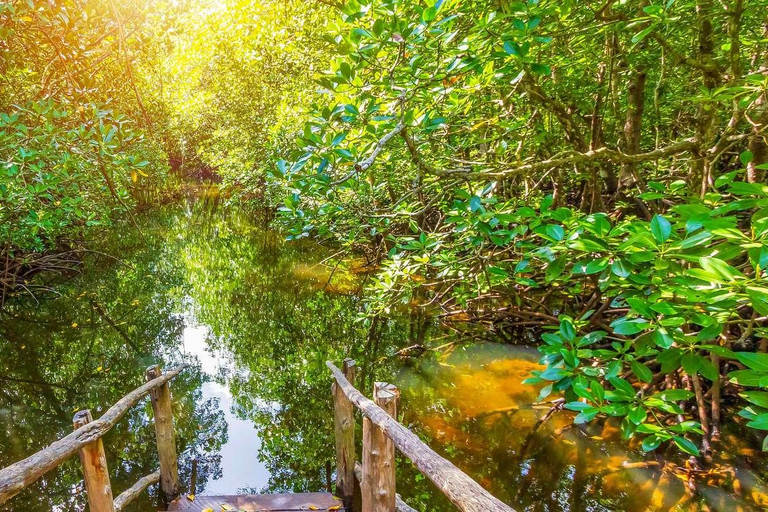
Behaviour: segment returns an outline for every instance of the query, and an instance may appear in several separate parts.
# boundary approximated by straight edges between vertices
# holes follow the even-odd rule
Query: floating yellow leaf
[[[193,494],[189,494],[188,496],[187,494],[187,499],[192,502],[194,501],[195,497],[195,495]]]
[[[328,508],[329,511],[335,511],[340,510],[341,506],[342,505],[335,505]]]
[[[222,511],[230,511],[235,509],[232,506],[225,503],[226,504],[221,504],[221,507]]]
[[[319,510],[318,507],[317,507],[313,505],[310,505],[307,507],[311,510]]]
[[[205,508],[207,509],[203,509],[202,512],[214,512],[212,508]]]

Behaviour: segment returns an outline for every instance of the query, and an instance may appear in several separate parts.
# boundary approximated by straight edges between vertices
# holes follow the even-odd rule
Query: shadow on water
[[[87,260],[82,273],[50,284],[55,293],[40,298],[16,297],[0,314],[0,466],[6,466],[70,432],[73,412],[90,407],[98,417],[107,407],[143,381],[143,368],[159,360],[169,367],[186,360],[196,366],[172,383],[183,482],[188,483],[192,458],[200,460],[197,492],[315,491],[327,488],[326,465],[334,460],[333,418],[325,360],[357,359],[361,370],[358,387],[368,391],[377,379],[396,383],[403,392],[403,419],[431,445],[504,500],[523,510],[669,509],[686,497],[683,482],[658,468],[624,469],[623,462],[643,460],[640,453],[617,437],[618,429],[608,423],[598,431],[569,428],[572,419],[563,411],[534,429],[547,410],[533,407],[538,391],[521,383],[538,364],[535,350],[491,343],[462,345],[412,358],[397,357],[395,352],[415,344],[438,345],[452,340],[425,312],[405,307],[390,318],[364,319],[361,289],[367,276],[357,273],[354,262],[333,260],[333,253],[308,241],[288,244],[265,227],[269,219],[219,207],[220,197],[206,188],[205,200],[147,213],[140,218],[143,234],[127,224],[115,229],[97,243],[99,251],[120,257],[120,261],[98,255]],[[135,408],[104,440],[115,494],[157,467],[149,408]],[[79,464],[75,458],[8,503],[10,511],[84,510],[84,499]],[[732,482],[702,488],[712,509],[731,510],[724,503],[754,508],[762,497],[763,482],[749,452],[740,453],[735,461],[743,487],[738,494]],[[421,511],[454,510],[407,461],[399,461],[398,492]],[[135,511],[152,509],[150,498],[131,507]]]

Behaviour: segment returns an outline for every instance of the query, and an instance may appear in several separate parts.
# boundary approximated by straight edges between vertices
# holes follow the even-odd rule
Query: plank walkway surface
[[[310,511],[310,510],[344,512],[342,502],[329,493],[305,493],[301,494],[272,494],[250,495],[208,496],[196,496],[193,502],[183,496],[176,499],[170,504],[169,512],[201,512],[207,509],[211,509],[215,512],[227,511],[266,512],[287,512]],[[227,504],[230,508],[222,507]]]

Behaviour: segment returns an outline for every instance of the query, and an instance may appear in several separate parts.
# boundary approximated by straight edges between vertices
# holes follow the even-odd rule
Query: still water
[[[520,510],[756,510],[766,508],[765,461],[753,444],[730,434],[730,459],[717,462],[719,470],[701,480],[695,495],[688,491],[680,470],[655,460],[647,460],[632,442],[624,442],[611,422],[586,429],[572,428],[569,413],[560,412],[541,422],[550,407],[536,405],[538,390],[521,383],[537,365],[537,351],[525,347],[460,340],[418,308],[406,306],[389,318],[364,320],[361,292],[368,277],[354,270],[355,262],[337,262],[330,251],[309,242],[286,243],[258,216],[191,203],[148,213],[138,219],[141,229],[123,224],[90,243],[96,250],[75,273],[47,277],[48,290],[11,298],[0,316],[0,468],[25,457],[71,431],[71,418],[78,409],[91,408],[96,418],[123,395],[143,382],[144,368],[160,361],[166,368],[185,362],[193,366],[172,382],[182,483],[189,484],[192,460],[198,460],[198,494],[324,490],[327,486],[327,465],[333,461],[333,420],[326,360],[357,359],[361,371],[358,386],[367,391],[377,379],[396,383],[403,393],[401,421],[500,498]],[[115,495],[157,468],[154,435],[147,403],[133,409],[104,440]],[[12,500],[3,511],[85,510],[79,462],[73,459]],[[405,459],[398,464],[398,491],[412,506],[425,512],[454,510]],[[395,353],[416,343],[440,349],[407,358]],[[153,510],[153,499],[145,497],[130,508],[134,511]]]

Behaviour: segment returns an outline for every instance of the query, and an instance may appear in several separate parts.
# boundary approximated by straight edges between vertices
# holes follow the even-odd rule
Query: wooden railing
[[[514,512],[513,509],[496,498],[453,464],[440,456],[413,433],[396,420],[400,393],[394,385],[383,383],[375,383],[373,392],[374,400],[370,400],[354,387],[356,369],[355,360],[345,359],[342,371],[330,362],[326,363],[335,378],[333,388],[337,467],[336,490],[349,512],[354,507],[355,471],[355,431],[354,408],[359,409],[363,416],[363,466],[358,465],[357,477],[360,484],[363,512],[413,512],[412,508],[405,504],[396,493],[395,478],[395,448],[412,461],[418,470],[433,482],[438,489],[455,505],[464,512]]]
[[[119,512],[150,485],[160,482],[162,495],[167,504],[179,494],[179,481],[169,382],[187,366],[180,366],[163,374],[159,366],[149,366],[146,372],[147,383],[136,389],[117,402],[98,419],[93,421],[90,410],[79,411],[73,418],[74,431],[46,448],[0,471],[0,505],[79,452],[89,504],[90,512]],[[130,488],[113,500],[112,492],[102,438],[129,409],[148,393],[151,397],[159,459],[159,470],[142,478]]]

